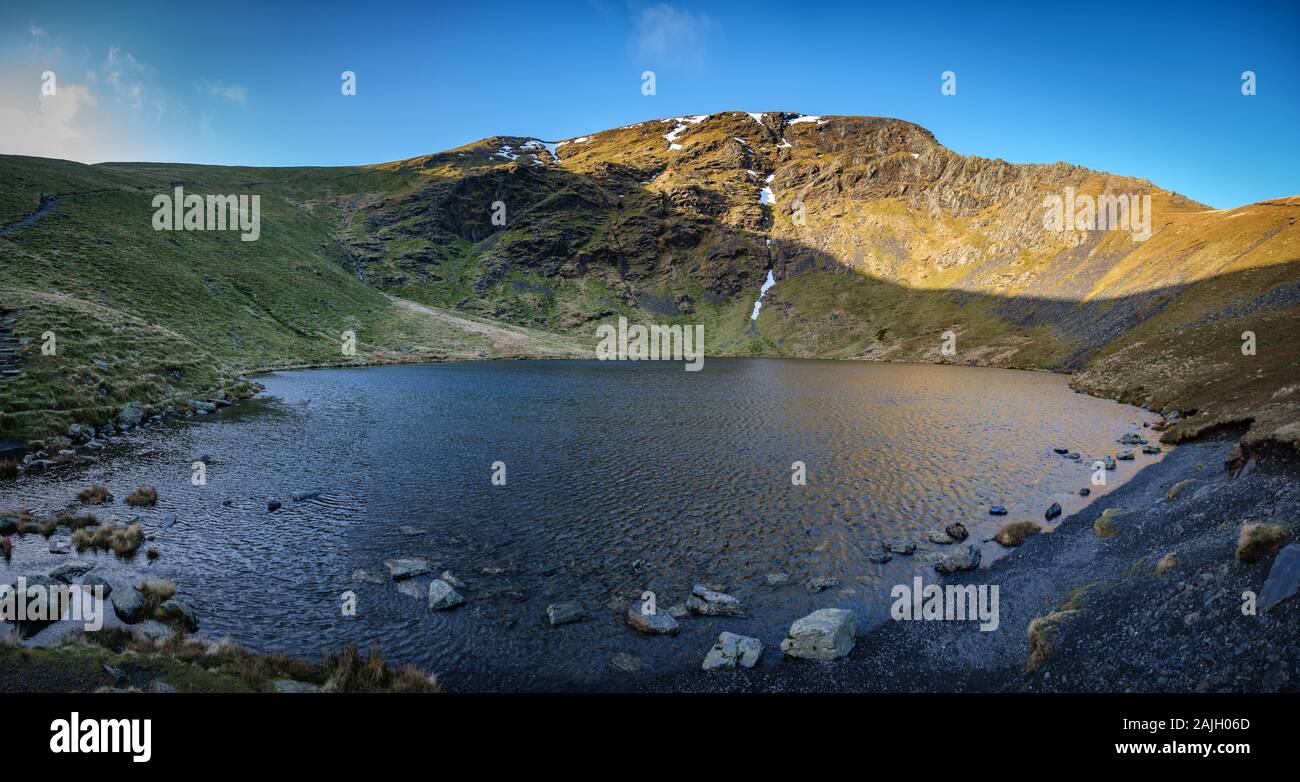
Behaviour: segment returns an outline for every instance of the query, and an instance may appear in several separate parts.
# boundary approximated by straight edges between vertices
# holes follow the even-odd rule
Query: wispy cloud
[[[671,5],[660,3],[643,9],[637,18],[635,31],[629,47],[632,53],[647,60],[647,64],[669,61],[694,65],[698,65],[703,61],[711,22],[707,15],[677,8]]]
[[[151,68],[138,60],[131,54],[116,47],[110,47],[104,63],[104,82],[111,86],[119,99],[134,110],[139,110],[143,105],[145,97],[145,86],[141,81],[137,80],[139,76],[151,72]]]
[[[199,91],[209,95],[222,98],[229,101],[245,105],[247,98],[247,91],[244,86],[235,84],[227,84],[221,81],[201,80],[198,84]]]

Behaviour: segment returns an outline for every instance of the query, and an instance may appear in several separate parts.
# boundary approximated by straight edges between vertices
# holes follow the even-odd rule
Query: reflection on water
[[[153,564],[94,557],[102,576],[170,576],[198,608],[203,635],[312,658],[342,642],[379,643],[389,658],[438,672],[455,688],[496,689],[635,686],[636,677],[698,665],[721,629],[757,636],[768,645],[763,664],[778,664],[777,644],[793,619],[822,606],[853,607],[865,618],[885,615],[890,586],[907,580],[946,547],[927,542],[927,531],[961,520],[981,542],[1004,520],[1040,519],[1051,501],[1077,511],[1092,458],[1116,452],[1115,437],[1154,417],[1141,410],[1072,393],[1060,376],[992,369],[764,359],[709,359],[703,372],[685,373],[673,362],[502,362],[286,372],[267,376],[265,397],[195,422],[182,422],[135,433],[129,458],[0,487],[0,504],[56,511],[91,480],[106,483],[120,499],[109,513],[135,513],[119,502],[136,484],[157,485],[160,505],[139,514],[163,556]],[[621,620],[627,601],[651,589],[663,607],[684,602],[694,582],[721,588],[743,601],[748,618],[685,619],[677,638],[640,637]],[[435,614],[387,580],[383,560],[402,555],[426,557],[466,581],[467,606]],[[33,536],[17,541],[8,574],[43,572],[68,560]],[[560,628],[543,627],[544,607],[559,600],[582,602],[589,618]],[[915,541],[917,553],[874,564],[880,540]],[[191,460],[210,456],[207,486],[190,486]],[[641,658],[641,672],[626,673],[610,663],[620,653]],[[1155,457],[1141,456],[1110,474],[1112,485]],[[358,593],[358,617],[341,616],[341,594]],[[802,586],[817,576],[841,582],[815,595]],[[807,486],[791,485],[794,461],[806,463]],[[505,462],[507,485],[492,485],[492,463]],[[289,493],[324,488],[321,497],[295,504]],[[1052,454],[1054,445],[1082,452],[1081,463]],[[352,580],[358,569],[385,575],[383,583]],[[1001,520],[986,515],[992,503],[1011,511]],[[768,584],[772,573],[788,573],[788,584]],[[266,512],[269,498],[284,500],[283,510]]]

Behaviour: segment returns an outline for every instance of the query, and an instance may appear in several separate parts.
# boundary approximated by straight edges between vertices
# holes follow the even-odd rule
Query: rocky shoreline
[[[1012,553],[983,568],[950,574],[942,583],[969,586],[997,584],[1000,589],[1000,628],[988,633],[969,621],[890,621],[863,631],[845,657],[832,661],[787,660],[776,666],[718,674],[702,671],[665,675],[630,689],[677,692],[957,692],[969,691],[1160,692],[1296,691],[1300,686],[1300,599],[1293,596],[1300,573],[1297,543],[1247,562],[1237,557],[1244,524],[1281,525],[1295,540],[1295,519],[1300,508],[1300,464],[1286,452],[1246,458],[1226,432],[1217,439],[1185,444],[1047,533],[1031,537]],[[1099,534],[1096,523],[1105,517],[1113,523],[1110,534]]]

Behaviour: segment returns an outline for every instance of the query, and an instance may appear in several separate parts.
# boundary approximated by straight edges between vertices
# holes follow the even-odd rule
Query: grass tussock
[[[11,459],[0,460],[0,479],[11,479],[16,477],[19,473],[18,461]]]
[[[1060,628],[1064,622],[1077,613],[1077,609],[1067,609],[1053,612],[1045,616],[1036,618],[1030,622],[1028,629],[1029,655],[1025,668],[1026,672],[1035,670],[1049,660],[1058,650]]]
[[[436,679],[408,666],[395,669],[387,665],[376,649],[368,656],[361,656],[354,646],[348,646],[336,654],[327,656],[321,665],[278,654],[263,655],[255,654],[227,640],[217,643],[203,642],[178,633],[158,642],[123,626],[90,633],[73,633],[65,638],[63,644],[99,647],[120,655],[130,655],[136,665],[152,664],[172,671],[165,679],[180,691],[230,691],[235,683],[242,689],[264,692],[275,691],[275,680],[288,679],[315,685],[325,691],[442,692]]]
[[[1173,568],[1177,566],[1178,562],[1175,556],[1171,553],[1168,553],[1160,560],[1155,567],[1155,573],[1162,576],[1170,572]]]
[[[1288,541],[1289,535],[1284,527],[1276,524],[1258,524],[1253,523],[1244,525],[1241,529],[1236,546],[1236,557],[1247,564],[1257,562],[1274,554]]]
[[[96,504],[100,505],[109,503],[113,500],[113,496],[106,486],[99,484],[93,484],[90,486],[80,491],[77,495],[77,499],[82,502],[88,504]]]
[[[10,536],[0,537],[0,553],[3,553],[4,560],[7,562],[11,561],[13,546],[12,541]]]
[[[994,540],[1005,547],[1015,547],[1020,545],[1033,535],[1041,532],[1041,528],[1037,523],[1029,521],[1018,521],[1016,522],[1009,522],[1001,527],[994,535]]]
[[[426,676],[410,665],[395,669],[387,665],[378,646],[373,646],[368,657],[362,657],[354,645],[349,645],[338,653],[326,655],[322,667],[327,675],[326,689],[341,692],[436,692],[441,690],[432,677]]]
[[[158,495],[157,488],[150,486],[142,486],[133,491],[125,498],[125,502],[129,505],[136,507],[151,507],[155,505],[157,501]]]
[[[88,549],[96,551],[112,551],[119,556],[126,558],[134,555],[143,541],[144,535],[138,523],[134,523],[124,527],[107,524],[93,529],[85,528],[76,530],[72,537],[72,544],[79,553]]]
[[[176,595],[177,588],[173,581],[163,579],[147,579],[137,586],[144,599],[146,615],[161,619],[163,615],[161,608],[162,604]]]
[[[1119,528],[1115,521],[1119,517],[1125,514],[1127,511],[1116,508],[1108,508],[1094,521],[1093,530],[1095,537],[1102,539],[1107,539],[1114,536],[1119,533]]]

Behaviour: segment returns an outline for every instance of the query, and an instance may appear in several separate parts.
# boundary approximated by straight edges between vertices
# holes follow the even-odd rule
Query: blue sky
[[[1221,209],[1300,192],[1300,2],[1062,4],[806,2],[590,2],[250,3],[110,3],[6,0],[0,11],[0,151],[83,160],[158,160],[251,165],[337,165],[380,162],[438,151],[491,135],[527,135],[556,140],[655,117],[733,110],[893,116],[922,124],[954,151],[1021,162],[1065,161],[1149,180]],[[357,73],[357,95],[340,94],[343,70]],[[57,95],[40,98],[41,75],[55,72]],[[940,95],[942,72],[955,72],[957,95]],[[1241,73],[1256,73],[1257,95],[1243,97]],[[656,95],[641,94],[641,73],[656,73]]]

